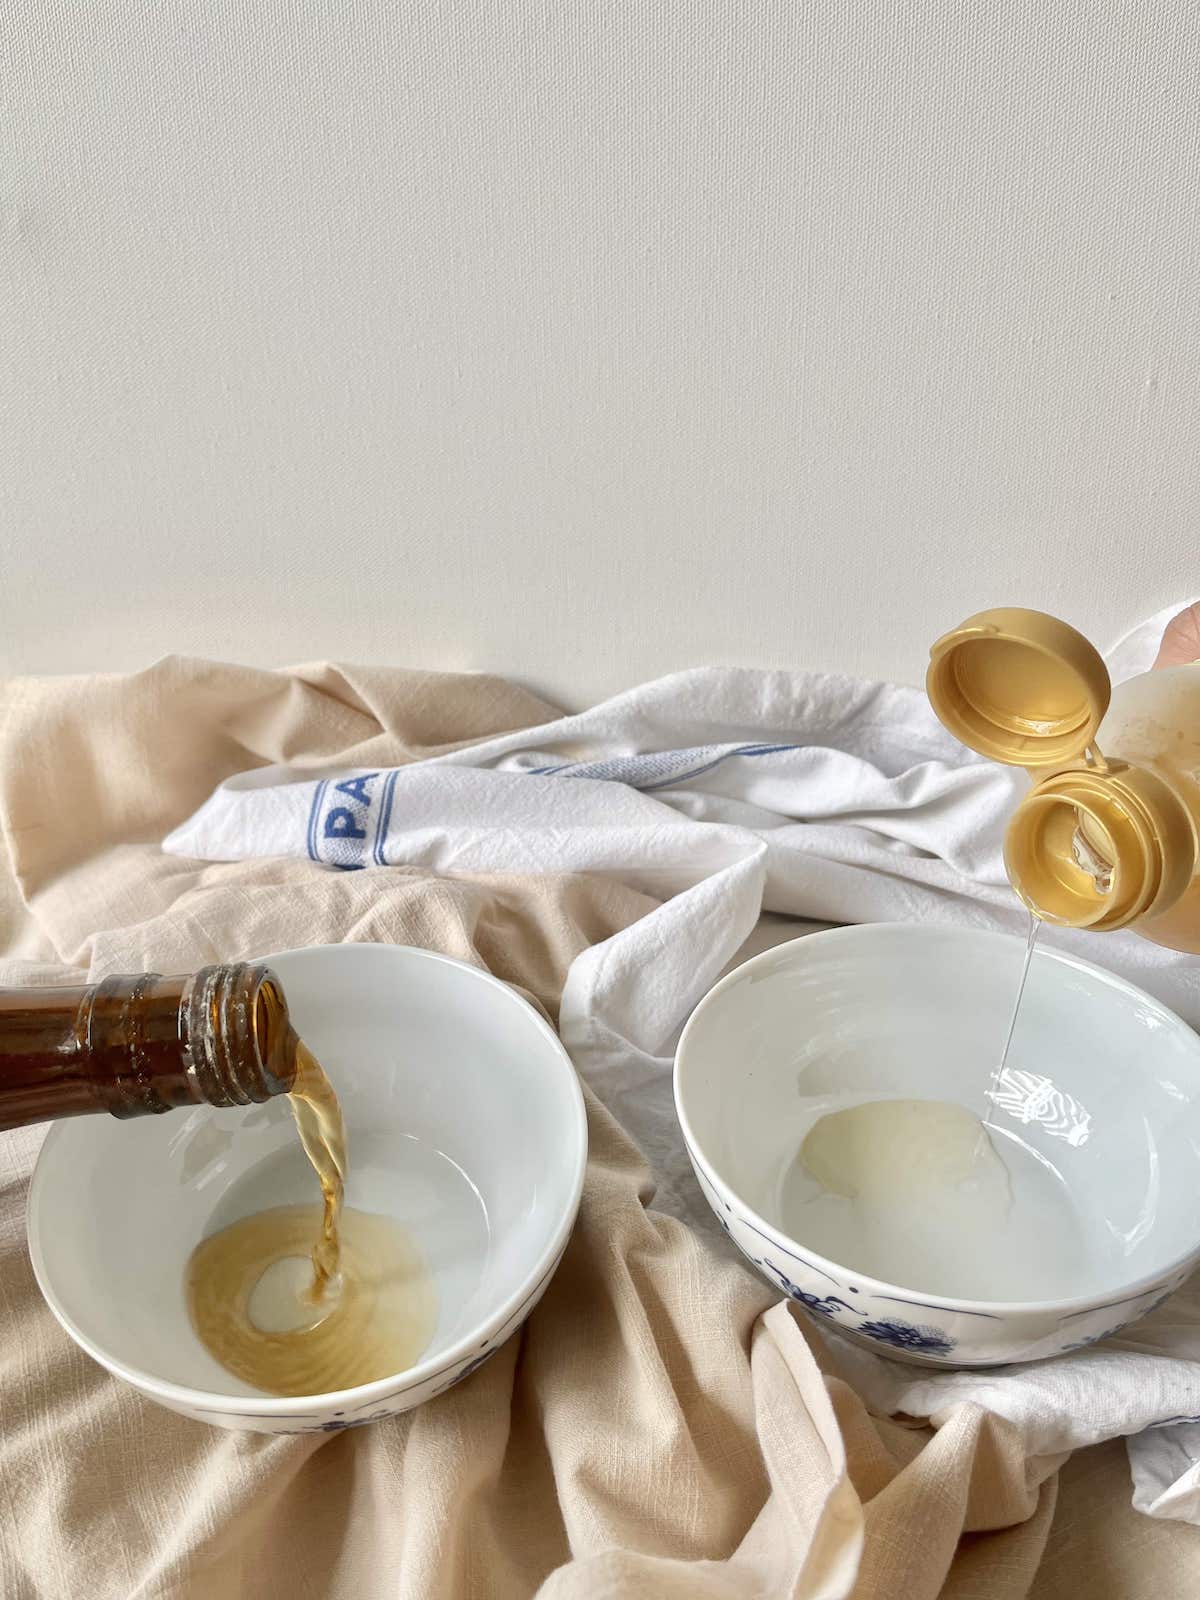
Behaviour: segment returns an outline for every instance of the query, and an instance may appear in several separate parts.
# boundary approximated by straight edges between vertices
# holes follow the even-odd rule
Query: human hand
[[[1158,668],[1200,663],[1200,601],[1182,611],[1168,624],[1157,656],[1153,665]]]

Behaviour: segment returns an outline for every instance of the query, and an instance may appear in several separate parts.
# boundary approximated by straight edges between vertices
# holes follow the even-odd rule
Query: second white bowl
[[[1200,1038],[1179,1018],[1139,989],[1084,961],[1040,948],[1033,958],[997,1118],[997,1140],[1044,1180],[1045,1230],[1040,1237],[1036,1182],[1021,1230],[980,1233],[950,1194],[930,1234],[948,1242],[936,1285],[891,1276],[877,1241],[865,1240],[861,1260],[836,1260],[820,1248],[832,1235],[795,1197],[792,1175],[802,1137],[822,1111],[867,1100],[905,1099],[955,1101],[983,1115],[990,1071],[998,1064],[1024,958],[1024,942],[1004,935],[901,925],[869,925],[812,934],[759,955],[723,979],[698,1006],[682,1034],[675,1063],[676,1106],[688,1151],[705,1197],[733,1242],[767,1278],[829,1327],[884,1354],[919,1363],[956,1366],[992,1365],[1051,1356],[1109,1335],[1149,1310],[1183,1281],[1200,1256]]]

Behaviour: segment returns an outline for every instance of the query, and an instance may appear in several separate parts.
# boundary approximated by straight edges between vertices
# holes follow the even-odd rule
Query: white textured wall
[[[133,667],[171,648],[271,662],[319,655],[508,670],[575,701],[699,660],[818,664],[914,679],[932,635],[980,603],[1019,600],[1058,608],[1102,639],[1157,604],[1200,587],[1200,72],[1196,7],[1131,0],[888,0],[291,0],[3,0],[0,63],[3,383],[0,670]]]

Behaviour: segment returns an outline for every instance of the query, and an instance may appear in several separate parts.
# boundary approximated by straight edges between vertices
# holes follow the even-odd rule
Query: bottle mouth
[[[1181,802],[1166,785],[1145,769],[1115,766],[1103,772],[1085,767],[1059,772],[1039,783],[1013,815],[1005,841],[1005,862],[1010,880],[1022,900],[1040,919],[1060,925],[1101,931],[1116,929],[1168,908],[1188,886],[1195,870],[1196,840],[1190,819]]]
[[[203,1099],[214,1105],[235,1105],[263,1101],[289,1089],[295,1075],[294,1036],[282,990],[270,968],[243,963],[233,963],[202,969],[192,981],[186,1006],[188,1071],[197,1081]]]
[[[258,968],[258,987],[253,1010],[253,1031],[258,1060],[264,1080],[269,1084],[273,1094],[291,1086],[296,1074],[295,1037],[289,1017],[286,999],[278,980],[269,968]]]

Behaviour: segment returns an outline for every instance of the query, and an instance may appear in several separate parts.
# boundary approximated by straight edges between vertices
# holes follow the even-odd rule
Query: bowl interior
[[[436,1279],[438,1324],[420,1367],[446,1354],[543,1272],[576,1201],[585,1145],[582,1107],[573,1071],[554,1035],[517,995],[486,975],[422,951],[377,944],[311,948],[267,959],[283,983],[297,1029],[322,1062],[343,1104],[349,1148],[348,1205],[393,1216],[409,1228]],[[54,1127],[42,1150],[30,1204],[30,1245],[47,1298],[99,1354],[143,1376],[219,1395],[261,1397],[209,1357],[190,1328],[182,1277],[189,1254],[199,1239],[266,1205],[319,1200],[319,1188],[298,1142],[288,1105],[284,1100],[231,1110],[204,1108],[129,1123],[93,1116]]]
[[[797,1243],[842,1266],[912,1290],[965,1299],[1041,1301],[1108,1294],[1176,1264],[1200,1241],[1200,1039],[1186,1024],[1140,990],[1097,968],[1050,950],[1035,950],[995,1116],[997,1148],[1019,1158],[1034,1176],[1023,1229],[1009,1239],[1007,1225],[975,1238],[970,1207],[934,1205],[927,1225],[944,1274],[938,1284],[910,1282],[888,1271],[889,1251],[854,1262],[829,1247],[839,1234],[795,1202],[796,1157],[805,1133],[824,1112],[866,1100],[905,1099],[956,1101],[983,1116],[990,1076],[1001,1055],[1024,959],[1025,941],[998,934],[883,925],[816,933],[767,953],[731,975],[698,1008],[681,1039],[675,1083],[680,1113],[695,1154],[746,1208]]]

